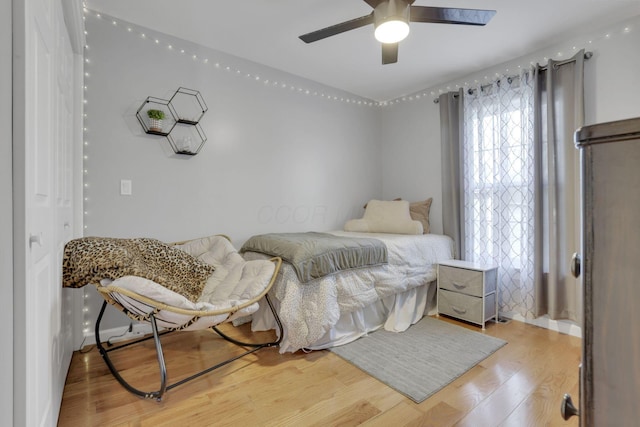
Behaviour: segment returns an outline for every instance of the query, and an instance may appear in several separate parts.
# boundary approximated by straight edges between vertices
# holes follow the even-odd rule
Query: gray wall
[[[432,233],[442,234],[441,179],[440,175],[439,110],[437,105],[433,104],[431,98],[421,97],[419,101],[401,102],[392,106],[381,107],[383,113],[381,137],[386,142],[382,144],[383,162],[383,195],[385,199],[393,199],[398,197],[411,201],[418,201],[433,198],[430,214],[430,229]]]
[[[593,50],[594,57],[585,64],[585,118],[586,124],[591,124],[636,117],[640,116],[640,49],[640,16],[618,25],[609,31],[601,30],[593,36],[600,36],[604,33],[611,34],[610,38],[600,39]],[[624,31],[629,28],[629,32]]]
[[[366,100],[266,67],[133,26],[129,32],[125,23],[89,14],[85,23],[88,32],[86,58],[85,182],[84,235],[123,237],[149,236],[169,242],[220,233],[228,234],[238,248],[252,234],[282,231],[322,231],[342,228],[346,220],[362,214],[362,205],[371,198],[382,196],[379,108],[363,105]],[[190,157],[174,155],[164,137],[144,134],[134,114],[148,95],[167,99],[180,86],[200,91],[209,109],[200,122],[208,140],[198,155]],[[91,289],[88,296],[90,310],[85,320],[93,324],[102,299]],[[105,317],[104,328],[128,323],[123,315]],[[119,195],[121,179],[132,180],[132,196]]]

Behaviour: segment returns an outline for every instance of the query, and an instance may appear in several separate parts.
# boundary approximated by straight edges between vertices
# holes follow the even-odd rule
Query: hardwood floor
[[[507,340],[508,344],[425,401],[418,405],[327,350],[281,355],[274,349],[264,349],[167,392],[162,402],[141,399],[127,392],[111,375],[95,347],[86,353],[75,352],[64,391],[59,426],[258,426],[475,426],[578,426],[577,416],[566,422],[560,416],[560,401],[566,391],[578,397],[578,366],[580,362],[581,339],[514,321],[504,324],[489,323],[484,333]],[[210,332],[180,332],[163,337],[169,382],[216,363],[238,349]],[[111,354],[115,364],[131,383],[142,388],[157,389],[158,377],[152,341]],[[271,333],[251,334],[247,324],[228,332],[241,337],[270,339]],[[440,317],[440,319],[481,332],[477,327]]]

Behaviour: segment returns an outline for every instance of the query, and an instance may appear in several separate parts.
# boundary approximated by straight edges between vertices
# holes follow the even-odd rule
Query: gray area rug
[[[506,344],[506,341],[476,332],[430,317],[425,317],[403,333],[389,332],[381,329],[348,344],[329,350],[416,402],[420,403],[457,378]]]

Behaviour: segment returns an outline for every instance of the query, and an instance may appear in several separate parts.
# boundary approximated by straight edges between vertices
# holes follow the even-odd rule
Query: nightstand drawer
[[[443,289],[438,289],[438,313],[444,314],[478,324],[484,324],[485,321],[495,316],[495,307],[496,297],[495,293],[490,294],[485,296],[484,301],[484,311],[483,308],[483,298],[472,296],[450,291]]]
[[[438,284],[439,288],[474,296],[479,297],[483,297],[483,272],[481,271],[471,270],[441,265],[440,264],[438,274]]]

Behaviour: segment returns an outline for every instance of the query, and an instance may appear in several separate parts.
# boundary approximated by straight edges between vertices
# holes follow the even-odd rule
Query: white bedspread
[[[372,304],[382,298],[426,284],[436,279],[436,263],[453,258],[453,241],[447,236],[431,234],[419,235],[405,235],[335,231],[330,233],[342,236],[365,237],[377,238],[387,245],[389,265],[361,269],[349,270],[301,284],[292,266],[284,262],[271,293],[279,302],[279,314],[285,330],[280,352],[291,352],[310,347],[336,324],[341,315]],[[245,259],[258,259],[268,257],[251,251],[244,254]],[[254,330],[260,330],[261,326],[254,322]]]

